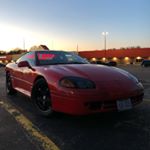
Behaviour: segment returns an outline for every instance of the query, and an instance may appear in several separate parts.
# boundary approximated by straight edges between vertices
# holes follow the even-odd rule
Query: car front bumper
[[[123,100],[130,99],[132,107],[142,102],[143,100],[144,93],[142,89],[137,89],[139,90],[136,90],[130,94],[128,93],[120,94],[118,93],[113,95],[113,94],[106,95],[103,93],[104,94],[97,93],[97,92],[93,94],[93,92],[89,92],[82,94],[84,93],[79,92],[72,94],[70,93],[65,95],[58,93],[52,93],[52,106],[55,112],[56,111],[74,115],[84,115],[96,113],[101,112],[119,111],[118,110],[117,105],[117,101],[119,100]]]

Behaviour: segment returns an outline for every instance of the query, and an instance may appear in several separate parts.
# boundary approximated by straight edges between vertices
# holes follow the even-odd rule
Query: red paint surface
[[[19,68],[16,63],[11,63],[6,66],[6,72],[9,72],[11,75],[13,83],[12,84],[16,90],[20,89],[19,91],[26,95],[31,96],[32,88],[38,76],[43,77],[46,81],[48,85],[51,94],[52,102],[52,106],[55,111],[64,112],[70,114],[78,115],[89,114],[100,112],[104,112],[109,111],[116,110],[116,100],[122,100],[130,98],[134,99],[132,104],[135,105],[141,102],[143,97],[143,87],[136,83],[128,75],[122,71],[116,68],[98,65],[90,64],[73,64],[42,66],[38,67],[34,66],[32,69],[27,67]],[[89,79],[95,83],[96,87],[95,89],[80,89],[64,88],[59,85],[59,80],[67,76],[74,76]],[[90,103],[94,108],[95,106],[94,102],[102,104],[100,108],[92,110],[89,106]],[[54,57],[54,55],[42,55],[42,59],[50,58]]]

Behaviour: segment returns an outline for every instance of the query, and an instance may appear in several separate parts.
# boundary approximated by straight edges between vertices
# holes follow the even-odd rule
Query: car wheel
[[[6,76],[6,92],[8,95],[12,95],[16,94],[17,91],[13,88],[12,83],[12,81],[10,73],[7,73]]]
[[[53,113],[51,99],[50,92],[48,86],[46,82],[42,77],[41,79],[39,79],[35,82],[32,93],[32,99],[36,107],[41,114],[45,116],[51,116]]]

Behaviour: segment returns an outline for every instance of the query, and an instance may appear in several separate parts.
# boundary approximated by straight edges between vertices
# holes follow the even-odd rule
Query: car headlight
[[[91,81],[91,80],[79,77],[72,77],[68,76],[70,77],[65,77],[60,80],[59,82],[60,86],[68,88],[72,88],[83,89],[94,89],[96,87],[93,81]]]

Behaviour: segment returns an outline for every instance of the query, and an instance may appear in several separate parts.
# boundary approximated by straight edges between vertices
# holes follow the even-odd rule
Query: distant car
[[[5,64],[1,63],[0,62],[0,67],[5,67]]]
[[[27,53],[17,60],[16,62],[7,64],[6,69],[6,84],[7,94],[13,95],[18,91],[30,97],[38,110],[42,114],[46,116],[52,115],[54,111],[58,112],[62,112],[75,115],[83,115],[96,113],[100,112],[117,111],[121,111],[131,109],[136,105],[142,102],[144,93],[144,90],[142,85],[136,77],[125,71],[118,68],[92,64],[80,57],[75,54],[67,52],[61,51],[33,51]]]
[[[94,61],[93,64],[97,64],[110,66],[117,66],[117,62],[114,61],[106,62],[101,61],[97,60],[99,61]]]
[[[117,62],[113,61],[111,61],[106,64],[109,66],[117,66]]]
[[[150,60],[143,60],[141,64],[141,66],[146,67],[150,67]]]
[[[97,64],[106,65],[106,63],[102,61],[96,60],[98,61],[94,61],[93,64]]]

